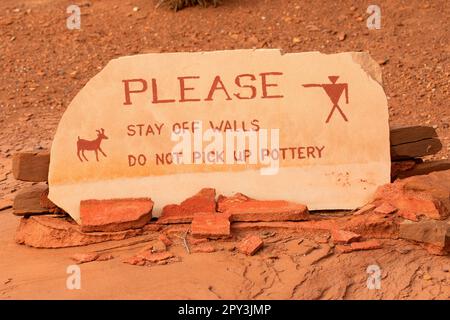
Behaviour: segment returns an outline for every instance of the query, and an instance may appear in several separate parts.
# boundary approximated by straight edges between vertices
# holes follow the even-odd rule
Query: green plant
[[[220,0],[159,0],[159,1],[156,7],[158,7],[162,5],[166,5],[172,9],[176,11],[180,10],[186,7],[191,6],[199,5],[205,7],[211,4],[215,7],[219,4]]]

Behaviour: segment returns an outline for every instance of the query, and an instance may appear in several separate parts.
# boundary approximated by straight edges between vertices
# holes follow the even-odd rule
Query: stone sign
[[[154,203],[154,215],[158,216],[163,205],[180,202],[205,187],[210,187],[225,195],[240,192],[252,198],[287,200],[306,204],[311,209],[353,209],[369,201],[377,186],[390,182],[389,132],[387,100],[382,87],[380,67],[365,53],[343,53],[327,55],[316,52],[282,54],[279,50],[236,50],[210,52],[145,54],[114,59],[76,95],[61,119],[52,145],[49,175],[50,199],[79,221],[80,201],[90,199],[108,199],[150,197]]]

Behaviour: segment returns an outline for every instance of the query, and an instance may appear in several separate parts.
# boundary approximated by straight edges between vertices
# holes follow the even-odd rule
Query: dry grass
[[[220,0],[159,0],[157,7],[162,6],[160,5],[165,5],[172,9],[176,11],[180,10],[186,7],[199,5],[205,7],[211,4],[215,7],[216,6],[220,3]]]

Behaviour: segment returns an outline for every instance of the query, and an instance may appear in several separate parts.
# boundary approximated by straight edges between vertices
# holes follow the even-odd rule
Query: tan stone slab
[[[394,127],[390,129],[390,140],[391,146],[420,141],[426,139],[438,137],[436,131],[433,127],[429,126],[409,126],[407,127]]]
[[[212,52],[147,54],[114,59],[78,93],[67,109],[60,122],[52,145],[49,177],[50,199],[78,221],[80,200],[151,197],[155,204],[156,216],[164,205],[181,202],[202,188],[215,188],[218,193],[228,195],[241,192],[252,198],[264,200],[277,199],[306,204],[311,209],[353,209],[361,206],[369,200],[378,185],[390,182],[389,134],[387,100],[381,85],[381,69],[366,53],[343,53],[328,55],[315,52],[281,54],[280,50],[236,50]],[[211,145],[203,135],[210,127],[219,128],[223,138],[225,129],[271,134],[279,129],[279,147],[258,138],[258,147],[269,147],[272,163],[262,161],[264,152],[255,152],[257,162],[201,164],[170,164],[169,156],[178,142],[171,140],[172,129],[182,127],[200,136],[201,151],[206,152]],[[280,159],[277,167],[275,158],[277,153]],[[144,164],[141,154],[147,158]],[[273,171],[266,171],[272,165]]]
[[[391,147],[391,158],[394,160],[398,160],[412,158],[421,157],[434,154],[438,152],[442,149],[442,144],[438,138],[430,138],[414,142],[401,144],[397,145]]]
[[[43,184],[39,184],[27,187],[26,187],[18,191],[14,199],[13,206],[13,214],[21,216],[36,214],[40,214],[49,213],[49,209],[42,206],[41,199],[48,189],[47,185]]]
[[[49,163],[50,159],[49,152],[22,152],[13,155],[12,164],[12,171],[15,179],[20,180],[34,182],[44,182],[48,180]]]

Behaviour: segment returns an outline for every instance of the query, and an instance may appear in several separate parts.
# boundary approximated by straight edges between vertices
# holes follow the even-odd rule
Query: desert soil
[[[227,0],[217,8],[189,8],[176,13],[164,8],[155,9],[155,1],[147,0],[126,1],[112,0],[76,2],[81,6],[81,30],[67,30],[66,24],[68,0],[1,0],[0,5],[0,141],[0,201],[10,201],[22,184],[14,180],[11,173],[11,155],[18,151],[49,149],[60,117],[77,92],[112,59],[120,56],[151,52],[193,51],[244,48],[279,48],[286,52],[315,51],[330,53],[345,51],[368,51],[383,69],[384,86],[388,99],[391,125],[430,125],[435,127],[443,144],[442,151],[430,158],[447,158],[450,150],[450,110],[448,103],[450,88],[450,37],[449,28],[450,6],[446,0],[426,1],[377,1],[382,11],[381,30],[368,30],[366,26],[367,1],[275,1]],[[101,244],[79,249],[42,250],[16,245],[13,240],[18,221],[8,209],[0,212],[0,298],[298,298],[448,298],[448,258],[432,256],[422,249],[403,242],[386,242],[382,249],[341,255],[328,253],[325,243],[303,256],[297,252],[301,235],[278,231],[270,244],[254,257],[246,257],[226,250],[213,253],[186,254],[182,245],[175,248],[183,261],[164,266],[138,267],[124,264],[119,259],[136,249],[126,247],[112,252],[119,257],[112,260],[82,265],[83,279],[82,290],[67,290],[65,286],[68,257],[74,253],[106,249],[114,244]],[[373,263],[379,264],[383,271],[382,290],[368,290],[365,283],[367,266]]]
[[[139,266],[130,265],[123,262],[147,245],[151,239],[156,239],[159,233],[155,233],[122,241],[108,242],[82,247],[59,249],[37,249],[15,244],[12,240],[17,226],[17,219],[8,211],[0,216],[0,299],[225,299],[450,299],[450,259],[446,256],[433,256],[419,246],[405,241],[381,240],[382,248],[368,251],[361,251],[343,254],[337,253],[323,235],[315,233],[299,233],[286,230],[233,230],[233,239],[209,241],[208,245],[214,246],[217,251],[210,253],[194,253],[188,254],[180,239],[168,248],[179,260],[165,265]],[[75,254],[93,252],[105,255],[112,255],[113,259],[105,261],[96,261],[80,265],[81,290],[68,290],[66,284],[68,277],[67,268],[75,263],[70,258]],[[236,239],[251,233],[261,236],[264,240],[264,247],[253,256],[246,256],[234,250]],[[367,267],[374,264],[381,269],[381,289],[369,290],[367,286]],[[196,246],[189,245],[191,251]]]

